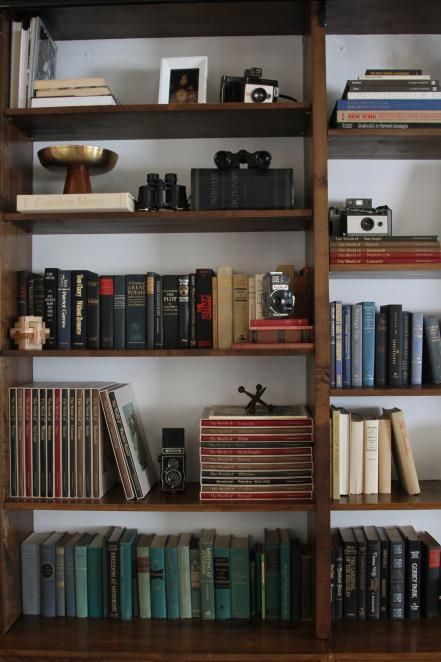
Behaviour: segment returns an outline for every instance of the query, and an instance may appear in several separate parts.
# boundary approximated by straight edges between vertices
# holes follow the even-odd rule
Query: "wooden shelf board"
[[[328,155],[330,159],[441,159],[441,126],[437,128],[395,129],[328,129]]]
[[[52,350],[30,351],[12,349],[1,351],[0,356],[6,357],[61,358],[71,357],[82,358],[107,358],[175,357],[222,357],[229,356],[233,357],[248,356],[295,356],[310,355],[314,353],[314,343],[298,343],[298,348],[285,349],[282,342],[273,349],[243,349],[239,350],[227,349],[193,349],[189,350],[179,349],[135,350]]]
[[[341,497],[339,501],[335,500],[331,502],[331,510],[420,510],[441,509],[441,480],[425,480],[420,482],[421,494],[415,496],[411,496],[403,492],[396,481],[392,481],[392,494],[351,495],[346,497]]]
[[[412,386],[410,385],[399,387],[388,386],[384,387],[361,388],[357,387],[341,388],[342,389],[332,388],[329,393],[333,397],[363,397],[400,396],[441,396],[441,384],[425,384],[420,386]]]
[[[291,137],[305,135],[312,107],[308,103],[287,102],[270,104],[222,103],[192,104],[163,104],[67,107],[36,109],[7,109],[4,115],[27,136],[37,141],[71,140],[89,140],[170,139],[242,137]]]
[[[267,501],[258,503],[251,501],[242,503],[233,501],[215,502],[211,503],[206,501],[202,502],[199,499],[199,483],[187,483],[186,489],[183,494],[170,494],[161,492],[159,484],[156,484],[144,500],[126,501],[121,485],[117,485],[106,495],[101,499],[90,501],[75,499],[56,500],[40,499],[10,499],[3,504],[4,508],[8,510],[57,510],[80,511],[122,511],[179,512],[255,512],[278,511],[286,512],[297,511],[303,512],[314,511],[315,505],[311,502],[299,502],[293,501],[287,502]]]
[[[330,278],[339,278],[343,279],[348,278],[352,279],[356,278],[360,279],[385,278],[437,278],[441,278],[441,264],[432,263],[422,264],[359,264],[355,265],[351,264],[332,264],[329,266],[330,274]]]
[[[412,0],[368,0],[369,11],[366,11],[367,7],[366,0],[330,0],[327,4],[327,23],[326,30],[327,34],[441,34],[441,17],[437,0],[419,0],[417,4]]]
[[[128,212],[114,213],[103,212],[87,213],[3,213],[3,220],[31,234],[90,234],[175,233],[246,232],[264,232],[305,230],[311,227],[312,209],[292,209],[290,210],[235,210],[203,211]]]

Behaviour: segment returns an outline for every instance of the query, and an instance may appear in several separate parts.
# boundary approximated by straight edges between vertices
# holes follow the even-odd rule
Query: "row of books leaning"
[[[272,411],[247,414],[243,407],[233,406],[228,407],[218,406],[205,409],[200,420],[200,449],[201,483],[200,500],[253,500],[289,501],[296,500],[311,500],[313,496],[313,419],[304,405],[287,406],[275,406]]]
[[[10,497],[55,499],[64,498],[97,499],[105,495],[115,483],[118,473],[127,499],[144,498],[157,480],[131,385],[106,382],[35,382],[9,388],[10,484]]]
[[[405,128],[436,127],[441,121],[441,93],[438,80],[432,78],[430,74],[424,74],[422,69],[387,69],[381,70],[367,69],[364,75],[360,75],[357,80],[348,80],[341,100],[337,101],[330,123],[337,128]]]
[[[334,236],[330,238],[330,265],[388,265],[431,264],[437,264],[441,262],[441,252],[439,239],[437,235],[377,236],[351,236]]]
[[[216,533],[215,529],[203,529],[199,537],[188,532],[175,535],[159,535],[140,533],[135,528],[109,527],[97,533],[40,532],[30,534],[21,544],[22,602],[23,613],[29,615],[87,618],[101,617],[125,620],[136,618],[224,620],[258,617],[264,620],[308,620],[312,618],[312,593],[313,559],[310,549],[286,529],[265,529],[263,542],[253,544],[251,537]]]
[[[368,526],[332,530],[330,579],[331,583],[331,613],[333,619],[363,620],[368,619],[418,619],[422,617],[438,617],[440,613],[440,559],[441,545],[427,532],[416,532],[412,526],[395,526],[381,527]]]
[[[372,409],[367,410],[349,411],[346,408],[331,406],[331,498],[339,500],[340,496],[366,494],[391,494],[391,482],[392,456],[401,487],[409,495],[420,494],[420,488],[404,413],[399,408],[385,409],[381,413]]]
[[[426,383],[441,384],[441,341],[439,319],[433,315],[425,315],[421,312],[404,311],[401,304],[381,305],[378,311],[375,302],[367,301],[351,304],[344,304],[340,301],[332,301],[329,306],[330,322],[330,388],[360,387],[373,387],[419,385]]]
[[[42,316],[50,333],[45,345],[45,349],[168,349],[245,348],[250,342],[254,348],[262,343],[285,343],[311,340],[306,311],[311,295],[312,270],[308,268],[303,269],[301,275],[293,275],[295,282],[297,320],[264,320],[262,300],[263,274],[252,275],[234,273],[231,266],[220,266],[216,275],[212,269],[198,268],[195,273],[182,275],[160,275],[156,273],[121,275],[100,275],[87,270],[67,270],[46,267],[44,275],[23,271],[17,271],[17,316],[28,315]]]

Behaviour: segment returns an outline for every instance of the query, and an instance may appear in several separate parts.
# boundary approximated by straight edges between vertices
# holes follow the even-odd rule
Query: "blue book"
[[[132,563],[133,555],[132,548],[137,536],[137,529],[126,529],[120,540],[120,589],[121,611],[121,620],[131,620],[133,617],[133,591],[132,568]]]
[[[336,384],[335,361],[336,333],[335,322],[335,301],[329,303],[329,326],[330,348],[330,355],[329,359],[330,363],[330,387],[335,388]]]
[[[343,369],[342,358],[343,354],[342,347],[342,301],[335,301],[335,388],[342,388],[343,384]]]
[[[152,618],[167,618],[166,588],[165,565],[165,550],[167,539],[167,535],[155,535],[151,544],[150,551],[150,586],[151,608],[151,614]]]
[[[87,569],[87,549],[94,536],[88,533],[84,533],[75,546],[74,554],[75,574],[75,590],[76,616],[79,618],[88,618],[88,602]]]
[[[56,545],[65,534],[65,532],[53,532],[41,545],[40,559],[41,579],[41,616],[52,617],[56,616]]]
[[[80,539],[82,535],[81,533],[75,533],[65,545],[64,549],[65,553],[64,564],[65,562],[65,612],[67,617],[76,617],[75,583],[75,569],[74,552],[75,546]]]
[[[57,348],[60,349],[67,350],[71,349],[71,272],[68,270],[60,270],[59,269],[58,273],[57,304],[58,336]]]
[[[342,380],[343,388],[347,387],[351,387],[352,383],[351,378],[351,306],[348,304],[343,304],[342,309]]]
[[[179,536],[177,535],[169,535],[165,549],[165,561],[166,595],[167,617],[169,619],[179,619],[179,581],[178,570],[177,547]]]
[[[411,385],[422,385],[422,368],[423,346],[423,312],[413,312],[411,316],[410,347],[410,381]]]
[[[351,329],[351,381],[353,387],[362,387],[362,304],[353,304],[351,307],[351,320],[352,324]]]
[[[433,383],[437,384],[441,384],[441,343],[440,328],[438,318],[434,316],[424,316],[424,332],[427,350],[428,362]]]
[[[199,542],[200,562],[200,579],[201,601],[201,616],[203,620],[215,620],[214,583],[213,550],[214,545],[215,533],[215,529],[203,529]]]
[[[230,555],[230,535],[216,535],[214,543],[213,559],[214,573],[215,619],[217,620],[231,619],[231,596],[230,592],[231,588]]]
[[[103,559],[104,537],[102,534],[96,534],[87,548],[87,593],[88,617],[103,617],[104,613],[103,606]]]
[[[375,302],[368,301],[361,303],[362,309],[362,387],[374,387],[374,381],[375,349]]]
[[[393,111],[404,110],[414,110],[412,111],[428,110],[432,111],[437,110],[441,110],[441,100],[427,99],[429,100],[419,99],[402,100],[392,99],[370,99],[366,100],[341,100],[337,101],[337,110],[350,110],[354,111],[358,110],[363,111],[369,110],[373,111],[378,110],[389,110]]]
[[[52,535],[49,533],[31,533],[21,544],[21,568],[22,606],[23,615],[41,615],[41,544]]]

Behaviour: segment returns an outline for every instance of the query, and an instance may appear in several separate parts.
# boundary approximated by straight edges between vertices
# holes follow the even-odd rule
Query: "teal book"
[[[251,617],[254,618],[257,613],[257,601],[256,578],[256,553],[255,549],[250,549],[249,555],[250,573],[250,607]]]
[[[88,597],[87,574],[87,549],[94,536],[85,532],[75,546],[74,554],[75,574],[75,587],[76,609],[76,614],[77,618],[88,618]]]
[[[288,529],[279,529],[280,543],[280,575],[281,579],[280,594],[280,618],[283,620],[291,620],[291,548],[291,544]]]
[[[257,543],[254,550],[256,570],[255,568],[255,581],[256,603],[256,616],[262,616],[262,592],[261,569],[261,558],[263,554],[263,547],[262,543]],[[251,573],[251,567],[250,569],[250,575]]]
[[[120,540],[120,595],[121,605],[120,610],[121,616],[121,620],[131,620],[133,617],[133,595],[132,572],[132,548],[137,535],[137,529],[126,529]]]
[[[82,535],[81,533],[75,533],[69,541],[65,544],[64,549],[65,584],[65,608],[67,617],[76,617],[75,581],[75,560],[74,562],[75,547]]]
[[[56,600],[56,616],[64,617],[66,614],[66,590],[65,567],[65,547],[75,536],[76,534],[66,533],[56,545],[55,550],[56,557],[55,568]]]
[[[21,544],[22,611],[24,615],[40,615],[41,611],[41,576],[40,571],[41,549],[41,545],[46,539],[50,537],[51,533],[31,533]]]
[[[139,539],[136,546],[136,559],[137,579],[138,595],[139,617],[145,619],[151,619],[151,604],[150,581],[150,547],[154,537],[154,534],[142,534]]]
[[[276,620],[280,619],[281,609],[281,595],[280,590],[281,584],[280,561],[280,538],[278,530],[265,529],[264,551],[265,555],[265,588],[266,610],[266,618],[269,620]]]
[[[95,617],[100,618],[104,616],[103,601],[103,560],[104,538],[103,534],[96,534],[87,549],[87,593],[88,617]]]
[[[231,619],[231,604],[230,581],[230,545],[231,535],[216,535],[214,543],[213,559],[214,571],[214,586],[215,608],[215,618],[219,620]]]
[[[250,587],[250,564],[249,559],[250,541],[248,536],[232,536],[230,555],[231,577],[231,614],[233,619],[245,619],[250,618],[251,614]]]
[[[181,533],[179,537],[177,548],[178,579],[179,585],[179,611],[181,619],[192,618],[191,589],[190,560],[190,548],[192,537],[191,533]]]
[[[215,620],[214,581],[214,573],[213,554],[215,535],[215,529],[203,529],[201,535],[199,542],[200,560],[200,579],[201,601],[201,618],[204,620]]]
[[[191,614],[192,618],[201,618],[201,601],[200,578],[200,563],[199,540],[197,537],[192,537],[190,545],[189,557],[190,559],[190,574],[191,596]]]
[[[179,536],[177,535],[169,535],[165,549],[165,565],[166,593],[167,619],[179,619],[179,585],[178,572],[177,547]]]
[[[150,548],[150,580],[151,602],[151,612],[152,618],[167,618],[166,588],[165,565],[165,550],[167,539],[167,535],[155,535]]]

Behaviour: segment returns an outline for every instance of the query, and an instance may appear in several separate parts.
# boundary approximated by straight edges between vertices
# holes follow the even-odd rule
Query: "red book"
[[[55,481],[54,496],[61,499],[62,493],[61,450],[61,389],[55,387],[54,392],[54,475]]]
[[[31,397],[32,393],[30,388],[26,388],[24,391],[25,398],[25,405],[24,409],[25,413],[24,420],[25,456],[25,465],[26,469],[25,476],[25,497],[33,497],[32,474],[32,447],[31,424]]]
[[[312,500],[312,495],[311,491],[306,491],[304,492],[291,493],[289,492],[270,492],[250,493],[220,492],[200,493],[200,500],[241,500],[245,501],[252,500],[263,500],[267,501],[288,500]]]
[[[308,326],[309,322],[307,318],[301,318],[297,319],[291,318],[284,318],[282,319],[265,319],[251,320],[249,324],[249,329],[258,328],[270,328],[268,329],[278,328]]]
[[[212,348],[213,344],[213,305],[212,282],[214,274],[213,269],[196,269],[196,348]]]
[[[415,264],[434,263],[438,264],[441,263],[441,257],[433,258],[424,258],[420,257],[408,258],[376,258],[364,257],[362,258],[346,258],[342,259],[338,258],[332,258],[330,261],[331,264]],[[286,343],[283,347],[287,347]]]
[[[279,455],[294,455],[311,456],[312,452],[311,448],[299,447],[301,448],[289,448],[259,449],[251,448],[253,449],[219,448],[207,448],[201,449],[200,456],[219,455],[260,455],[264,456]]]
[[[230,428],[253,427],[259,428],[274,427],[280,428],[287,427],[292,427],[311,426],[312,422],[312,418],[286,419],[253,419],[249,418],[237,419],[215,419],[205,418],[201,420],[201,426],[214,427],[226,427]]]
[[[99,298],[100,320],[99,324],[100,332],[100,349],[114,349],[114,280],[113,276],[100,276],[99,281]]]
[[[204,435],[200,435],[200,441],[220,442],[227,441],[252,441],[265,443],[268,442],[291,441],[302,441],[309,442],[313,440],[312,434],[302,434],[298,435],[294,434],[283,435]]]
[[[237,350],[272,350],[277,349],[285,351],[288,350],[314,350],[314,343],[306,342],[294,342],[272,343],[265,342],[259,343],[254,343],[245,342],[241,343],[232,343],[232,349]]]

